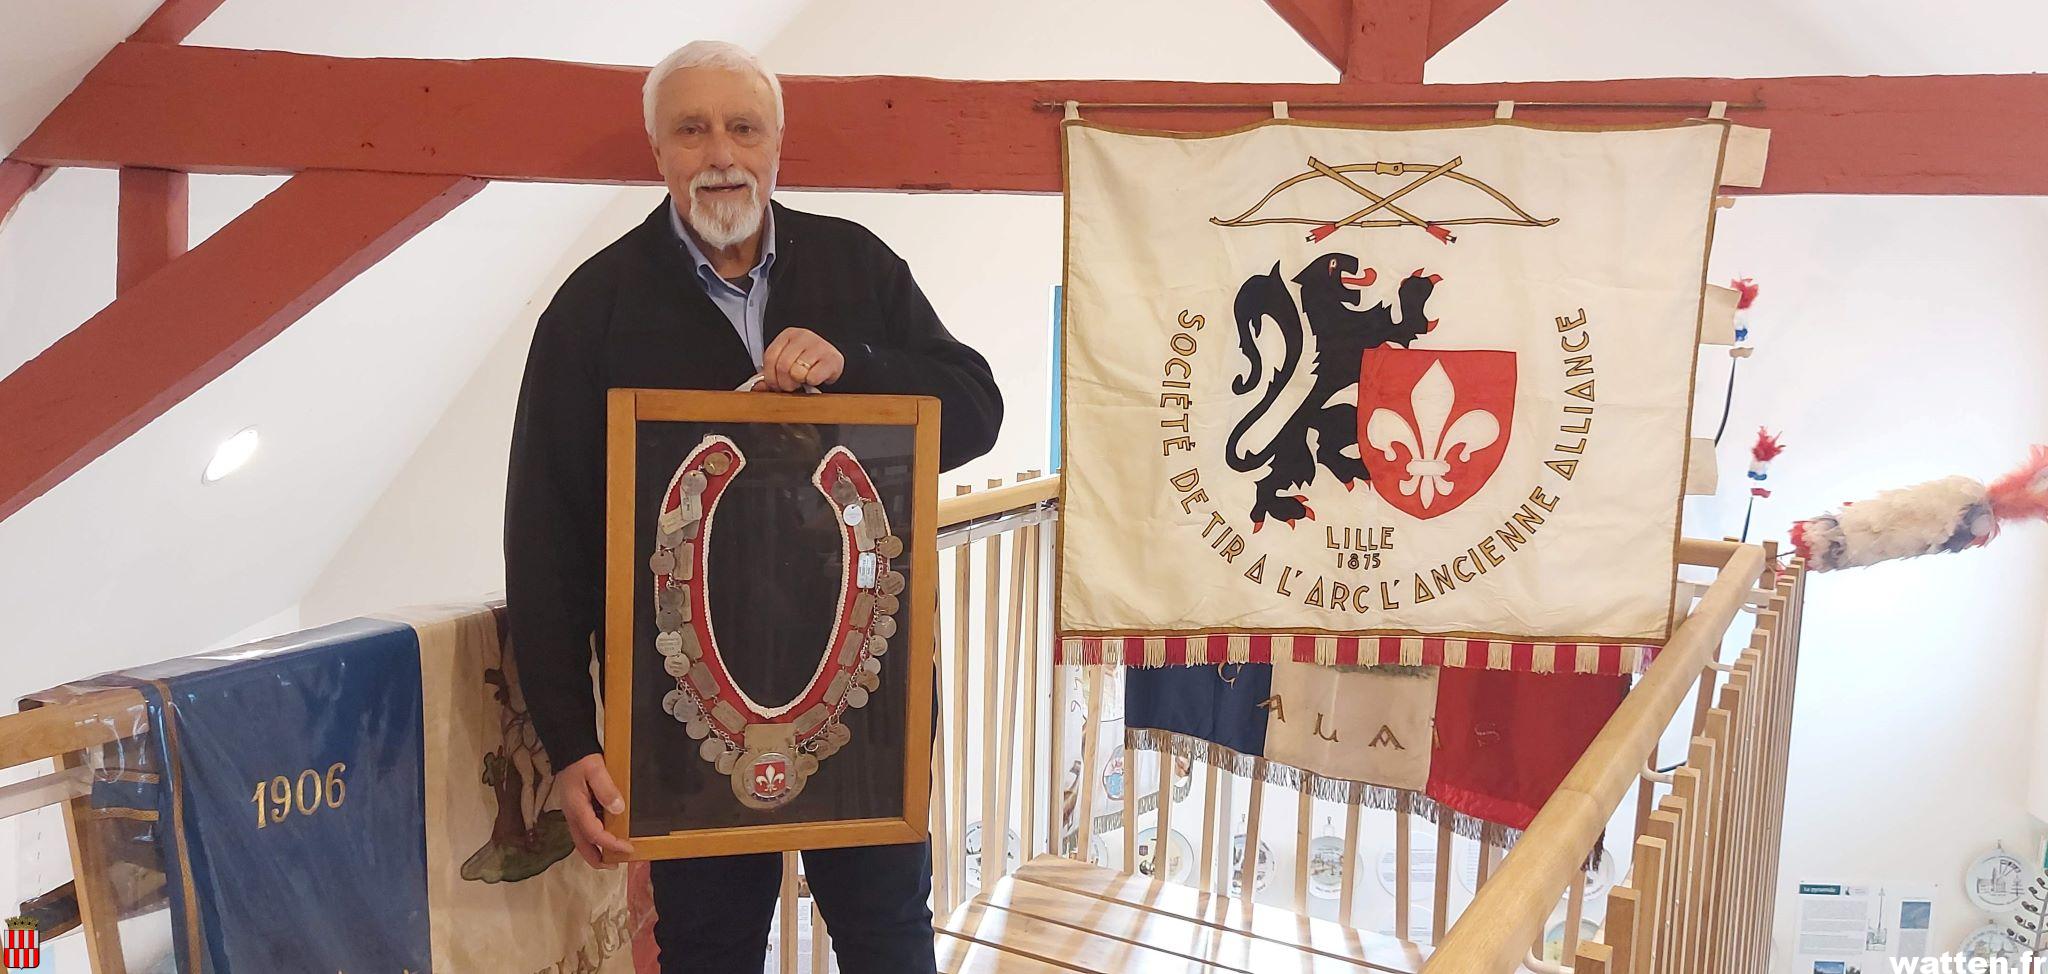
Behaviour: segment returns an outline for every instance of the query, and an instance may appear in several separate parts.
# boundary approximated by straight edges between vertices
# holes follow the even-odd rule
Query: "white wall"
[[[1719,455],[1727,504],[1718,533],[1739,531],[1747,452],[1759,423],[1783,432],[1787,450],[1775,463],[1752,537],[1783,539],[1790,522],[1890,488],[1959,473],[1987,480],[2019,464],[2029,443],[2048,441],[2048,389],[2039,380],[2048,356],[2048,286],[2034,266],[2048,244],[2048,211],[2036,200],[1927,198],[1783,198],[1744,200],[1721,220],[1714,279],[1753,274],[1765,287],[1757,308],[1756,356],[1740,366],[1734,415]],[[1998,840],[2027,859],[2037,851],[2043,825],[2025,812],[2030,753],[2043,728],[2037,720],[2043,590],[2048,587],[2048,527],[2030,524],[2010,530],[1984,549],[1814,577],[1810,583],[1791,760],[1778,930],[1778,971],[1791,972],[1794,884],[1801,880],[1939,883],[1933,944],[1948,951],[1983,921],[1960,892],[1963,869]]]

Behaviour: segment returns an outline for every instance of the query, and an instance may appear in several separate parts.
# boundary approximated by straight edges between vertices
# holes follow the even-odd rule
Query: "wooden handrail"
[[[941,498],[938,504],[938,528],[942,530],[960,524],[995,515],[1026,509],[1058,497],[1060,477],[1055,474],[974,493]]]
[[[975,493],[944,497],[938,503],[938,527],[942,529],[986,517],[1027,509],[1058,497],[1062,475],[1055,473]],[[1677,546],[1678,561],[1686,565],[1719,568],[1727,564],[1731,557],[1745,546],[1736,542],[1683,537]]]
[[[1423,969],[1431,974],[1489,974],[1514,970],[1528,949],[1634,779],[1653,743],[1661,737],[1765,567],[1765,551],[1758,545],[1733,545],[1717,580],[1673,635],[1645,677],[1632,690],[1533,821],[1498,873],[1482,888]]]
[[[1681,538],[1677,551],[1679,564],[1704,567],[1723,568],[1733,556],[1746,546],[1738,542],[1692,538]]]
[[[110,689],[87,693],[68,700],[43,705],[0,718],[0,768],[10,768],[135,736],[147,730],[148,715],[145,697],[134,689]]]

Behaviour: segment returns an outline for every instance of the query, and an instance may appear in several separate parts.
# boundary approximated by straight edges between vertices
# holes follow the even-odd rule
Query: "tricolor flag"
[[[1505,841],[1530,822],[1627,692],[1627,677],[1584,673],[1537,673],[1440,666],[1329,666],[1286,662],[1133,669],[1127,673],[1124,715],[1127,737],[1135,746],[1203,759],[1248,776],[1264,757],[1265,780],[1302,789],[1327,800],[1394,809],[1405,791],[1409,809],[1432,820],[1449,814],[1458,833],[1477,839],[1488,822],[1500,827],[1493,835]]]

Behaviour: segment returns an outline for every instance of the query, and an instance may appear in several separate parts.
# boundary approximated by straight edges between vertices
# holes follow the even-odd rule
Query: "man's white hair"
[[[778,131],[783,125],[783,96],[779,79],[750,52],[736,44],[714,40],[698,40],[685,45],[667,56],[650,70],[643,87],[643,112],[645,125],[651,139],[655,134],[657,93],[660,85],[669,75],[680,69],[696,67],[717,67],[740,72],[752,72],[763,79],[771,92],[774,112],[773,124]]]

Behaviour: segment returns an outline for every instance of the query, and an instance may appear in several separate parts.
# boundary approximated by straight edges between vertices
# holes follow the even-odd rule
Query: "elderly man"
[[[933,395],[942,403],[941,463],[954,467],[990,449],[1001,421],[1001,399],[984,358],[948,334],[903,261],[867,229],[845,220],[799,212],[771,202],[784,127],[780,83],[747,52],[730,44],[700,40],[675,52],[652,70],[644,87],[645,126],[669,195],[641,224],[583,263],[566,281],[537,323],[515,418],[508,482],[505,545],[511,636],[533,724],[557,773],[556,787],[580,856],[598,865],[602,850],[629,853],[629,843],[604,831],[596,809],[618,807],[619,794],[602,761],[589,671],[594,632],[601,640],[605,395],[613,387],[885,393]],[[926,844],[809,851],[804,859],[811,890],[833,933],[842,971],[899,974],[934,971]],[[779,856],[768,854],[656,862],[652,871],[663,972],[760,972],[779,881]]]

